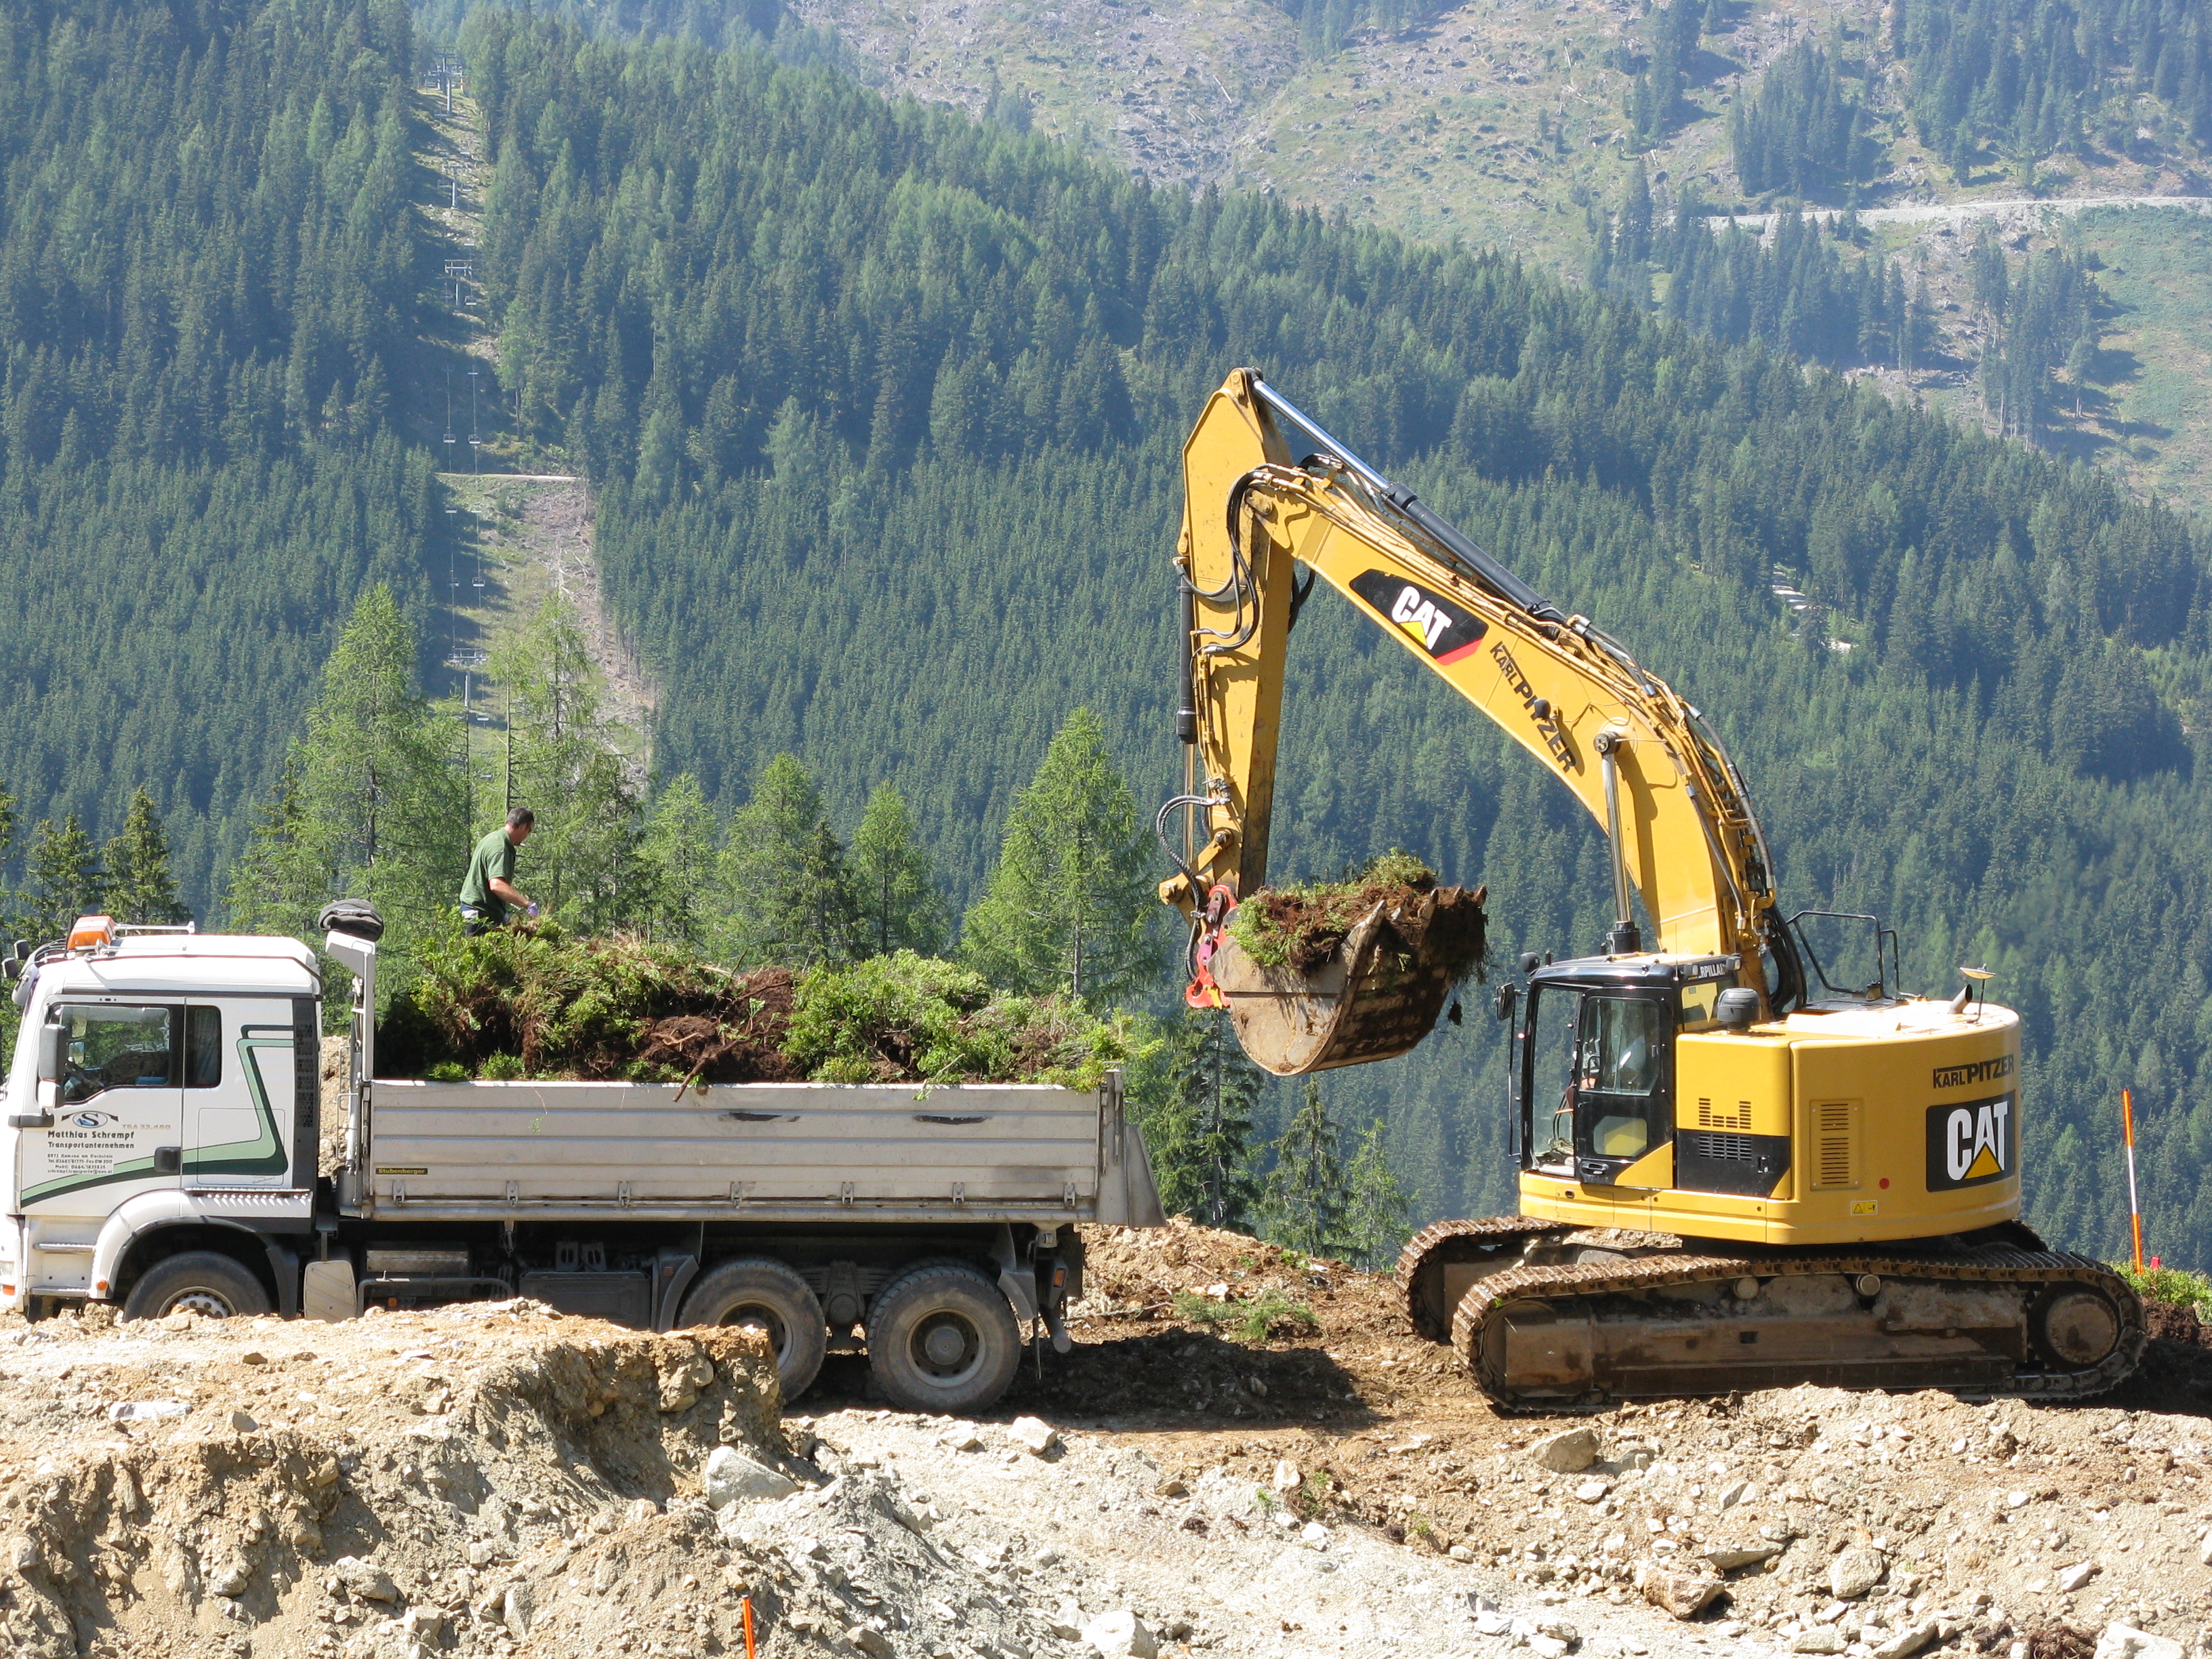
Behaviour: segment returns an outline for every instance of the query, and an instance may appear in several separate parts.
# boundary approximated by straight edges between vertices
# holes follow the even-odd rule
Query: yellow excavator
[[[1741,778],[1699,712],[1585,617],[1563,612],[1407,490],[1368,465],[1248,368],[1212,392],[1184,449],[1186,501],[1176,556],[1182,603],[1184,792],[1161,809],[1162,840],[1179,869],[1160,891],[1192,921],[1193,1001],[1224,1006],[1251,1057],[1276,1074],[1296,1074],[1405,1053],[1432,1028],[1449,987],[1421,948],[1420,917],[1378,903],[1328,963],[1303,973],[1254,960],[1227,926],[1237,905],[1266,886],[1287,639],[1316,580],[1324,582],[1510,734],[1594,814],[1610,842],[1613,921],[1600,954],[1557,961],[1527,955],[1497,1000],[1510,1030],[1509,1142],[1520,1170],[1518,1216],[1436,1223],[1407,1243],[1396,1273],[1413,1328],[1453,1348],[1503,1408],[1555,1411],[1633,1398],[1816,1384],[2068,1399],[2107,1391],[2135,1368],[2145,1341],[2141,1306],[2127,1283],[2096,1261],[2050,1249],[2021,1219],[2020,1018],[1988,1000],[1973,969],[1954,997],[1927,1000],[1898,988],[1896,936],[1872,918],[1778,911],[1771,857]]]

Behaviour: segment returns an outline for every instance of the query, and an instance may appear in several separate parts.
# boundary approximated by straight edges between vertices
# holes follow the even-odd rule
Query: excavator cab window
[[[1529,1098],[1536,1121],[1532,1126],[1533,1166],[1589,1181],[1606,1182],[1668,1140],[1673,1130],[1668,1075],[1673,1012],[1665,1002],[1648,995],[1620,994],[1554,985],[1532,988],[1527,1054]]]

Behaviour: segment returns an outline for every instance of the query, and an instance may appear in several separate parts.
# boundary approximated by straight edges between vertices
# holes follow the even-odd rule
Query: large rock
[[[2106,1626],[2098,1641],[2094,1659],[2183,1659],[2184,1649],[2179,1642],[2115,1622]]]
[[[1156,1659],[1158,1650],[1155,1638],[1133,1613],[1123,1609],[1103,1613],[1084,1626],[1082,1639],[1103,1659]]]
[[[1868,1544],[1850,1545],[1837,1555],[1829,1566],[1829,1583],[1832,1594],[1838,1601],[1851,1601],[1865,1596],[1883,1577],[1887,1565],[1882,1553]]]
[[[1911,1624],[1875,1647],[1872,1659],[1909,1659],[1936,1639],[1939,1632],[1939,1621],[1931,1618]]]
[[[349,1594],[362,1600],[383,1602],[393,1602],[398,1601],[398,1591],[390,1575],[374,1563],[348,1555],[333,1563],[332,1571]]]
[[[1589,1468],[1598,1458],[1599,1444],[1595,1432],[1588,1427],[1576,1427],[1559,1431],[1536,1442],[1530,1449],[1530,1455],[1542,1468],[1558,1474],[1577,1474]]]
[[[705,1499],[710,1509],[720,1511],[734,1504],[777,1498],[798,1490],[796,1483],[779,1471],[753,1459],[728,1445],[720,1445],[709,1455],[702,1474]]]
[[[1791,1639],[1790,1652],[1805,1655],[1838,1655],[1844,1651],[1847,1643],[1843,1632],[1833,1626],[1816,1626],[1802,1632]]]
[[[1710,1604],[1723,1588],[1717,1578],[1654,1567],[1644,1573],[1641,1588],[1646,1601],[1679,1620],[1689,1620]]]
[[[1044,1457],[1060,1445],[1058,1431],[1035,1416],[1021,1416],[1015,1419],[1008,1426],[1009,1437],[1034,1456]]]
[[[1756,1543],[1736,1546],[1716,1545],[1703,1551],[1703,1558],[1716,1571],[1726,1572],[1760,1564],[1783,1553],[1783,1545],[1762,1540]]]

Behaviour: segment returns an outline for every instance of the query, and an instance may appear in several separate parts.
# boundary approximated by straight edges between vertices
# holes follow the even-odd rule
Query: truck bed
[[[341,1206],[349,1213],[426,1219],[538,1219],[625,1214],[641,1219],[1026,1220],[1049,1225],[1080,1221],[1157,1225],[1162,1219],[1141,1138],[1125,1115],[1118,1073],[1094,1091],[1031,1085],[723,1085],[677,1092],[672,1084],[373,1081],[357,1146],[340,1179]]]

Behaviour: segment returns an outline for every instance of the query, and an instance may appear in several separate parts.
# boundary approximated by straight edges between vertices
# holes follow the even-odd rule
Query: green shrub
[[[1172,1301],[1176,1316],[1190,1323],[1224,1332],[1245,1343],[1256,1344],[1318,1328],[1317,1321],[1310,1305],[1272,1287],[1252,1299],[1218,1301],[1194,1292],[1178,1291]]]
[[[2113,1263],[2115,1268],[2142,1297],[2191,1309],[2201,1322],[2212,1322],[2212,1279],[2203,1273],[2170,1267],[2146,1267],[2139,1272],[2128,1264]]]
[[[813,1080],[845,1083],[916,1081],[933,1083],[1032,1081],[1096,1089],[1108,1070],[1132,1058],[1132,1036],[1123,1015],[1101,1020],[1066,995],[1031,997],[995,993],[981,976],[954,963],[904,951],[842,967],[815,969],[801,981],[795,995],[785,1051],[795,1066]]]

